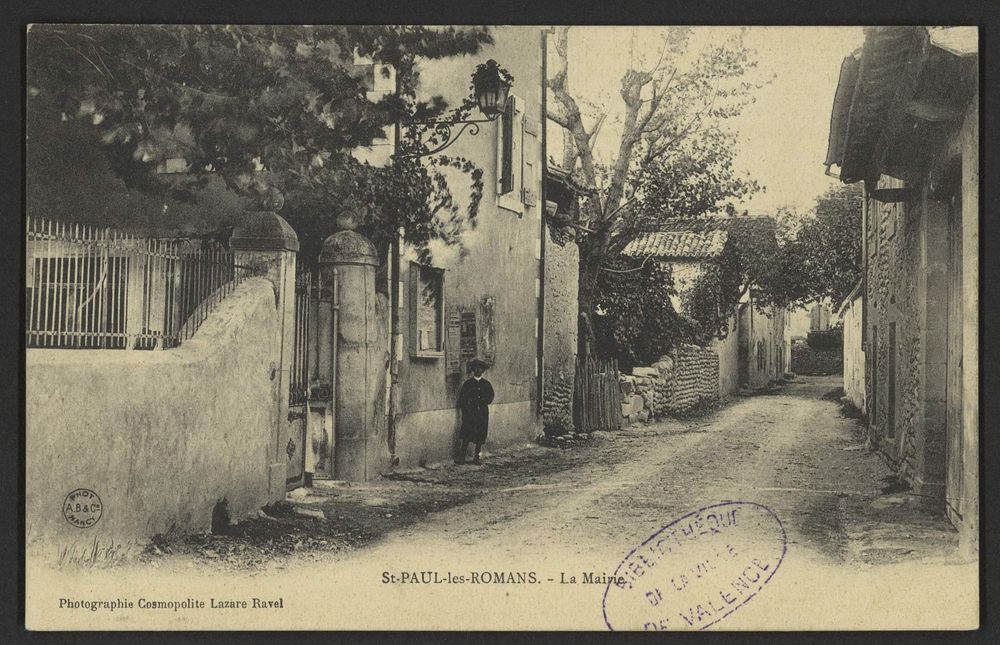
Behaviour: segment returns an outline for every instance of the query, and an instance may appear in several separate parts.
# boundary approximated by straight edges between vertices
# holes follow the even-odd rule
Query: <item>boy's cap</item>
[[[474,358],[468,362],[468,369],[471,370],[482,369],[480,370],[485,370],[489,367],[486,362],[478,358]]]

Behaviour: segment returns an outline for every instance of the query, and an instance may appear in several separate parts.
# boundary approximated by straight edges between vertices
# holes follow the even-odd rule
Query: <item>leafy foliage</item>
[[[807,344],[813,349],[819,351],[840,351],[843,346],[843,327],[835,327],[825,330],[810,331],[807,335]]]
[[[696,279],[693,285],[683,295],[683,314],[691,321],[689,341],[703,346],[716,337],[723,338],[729,333],[728,316],[734,304],[733,294],[723,278],[721,268],[713,263],[707,266],[704,273]],[[736,293],[736,301],[740,297]]]
[[[420,61],[474,53],[493,40],[485,28],[450,28],[407,26],[101,25],[41,25],[31,28],[28,39],[29,112],[36,100],[53,106],[63,121],[77,121],[97,130],[114,172],[130,187],[192,200],[210,176],[223,178],[227,188],[242,195],[252,195],[272,208],[287,204],[284,214],[300,231],[320,240],[332,230],[333,212],[340,206],[355,211],[366,231],[394,232],[400,225],[417,245],[436,238],[454,242],[462,225],[473,220],[481,191],[481,172],[465,159],[442,159],[430,167],[398,157],[388,168],[377,168],[353,159],[351,150],[382,138],[387,127],[402,120],[441,117],[449,107],[442,97],[416,101]],[[372,57],[396,69],[397,91],[375,102],[368,99],[370,65],[354,65],[355,55]],[[470,180],[473,208],[460,213],[441,168],[463,171]],[[156,173],[158,161],[184,157],[191,165],[185,183]],[[450,116],[458,116],[469,106],[464,102]]]
[[[732,169],[736,145],[735,137],[731,132],[715,129],[701,134],[697,139],[686,141],[675,150],[658,158],[636,170],[633,181],[639,196],[633,208],[622,214],[624,229],[650,225],[674,217],[695,217],[715,212],[735,212],[734,203],[764,189],[756,180],[738,174]]]
[[[829,298],[836,306],[846,298],[862,276],[862,194],[857,185],[844,185],[832,188],[818,199],[814,216],[803,218],[796,234],[785,246],[775,271],[775,276],[771,283],[775,291],[781,292],[785,301],[803,303]]]
[[[685,323],[674,309],[670,298],[677,296],[669,267],[654,261],[635,262],[624,258],[611,260],[608,270],[601,272],[598,285],[597,308],[594,327],[600,352],[605,355],[616,357],[623,368],[628,369],[636,365],[649,365],[670,350],[676,342],[682,339],[686,329]]]
[[[770,305],[784,306],[783,294],[774,288],[774,282],[778,277],[775,267],[783,252],[776,235],[776,223],[771,217],[748,216],[744,213],[720,220],[719,226],[728,230],[727,242],[719,258],[711,263],[685,295],[684,312],[693,320],[693,342],[703,344],[716,337],[724,338],[728,332],[729,318],[745,293],[751,291],[755,305],[760,309]]]

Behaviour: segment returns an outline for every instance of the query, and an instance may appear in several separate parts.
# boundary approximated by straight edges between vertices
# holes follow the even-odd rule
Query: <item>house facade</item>
[[[864,47],[844,60],[834,102],[826,166],[837,166],[844,183],[864,182],[864,266],[862,321],[865,368],[865,400],[870,441],[918,494],[935,497],[960,533],[962,545],[970,554],[978,551],[978,289],[978,36],[976,28],[866,27]]]
[[[783,378],[790,350],[785,340],[786,312],[781,307],[768,306],[762,309],[752,301],[752,291],[739,306],[738,333],[738,357],[740,387],[756,390],[767,387]]]
[[[453,457],[459,421],[456,401],[459,387],[468,376],[467,363],[476,356],[491,366],[487,374],[497,394],[490,408],[490,428],[487,448],[531,441],[541,429],[543,285],[543,176],[544,170],[543,29],[535,27],[498,27],[492,30],[495,42],[473,56],[430,61],[421,68],[421,85],[429,95],[437,93],[456,105],[468,94],[469,76],[475,65],[494,58],[515,78],[505,112],[494,122],[480,124],[478,133],[465,133],[442,154],[469,159],[483,171],[483,188],[476,225],[463,233],[460,246],[432,245],[430,259],[422,259],[404,239],[397,247],[399,256],[390,263],[391,354],[386,399],[388,465],[408,468]],[[469,178],[457,173],[448,179],[462,210],[471,196],[461,193]]]
[[[843,329],[843,379],[845,395],[858,410],[865,411],[865,374],[866,366],[864,346],[864,331],[863,322],[864,300],[861,289],[864,282],[860,282],[845,299],[837,313]]]

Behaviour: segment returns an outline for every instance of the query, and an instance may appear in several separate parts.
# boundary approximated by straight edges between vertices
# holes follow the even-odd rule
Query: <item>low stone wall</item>
[[[814,349],[804,342],[797,342],[792,344],[791,353],[791,371],[796,374],[803,375],[830,375],[843,373],[843,352],[839,350],[833,351],[822,351]]]
[[[719,398],[719,357],[714,350],[693,345],[683,345],[676,351],[675,370],[676,384],[670,411],[684,411],[696,405],[703,400]]]
[[[674,389],[673,357],[666,356],[650,367],[635,367],[632,375],[621,375],[620,382],[622,393],[622,406],[623,424],[627,425],[665,416],[670,408]]]
[[[269,502],[269,473],[281,400],[287,398],[287,389],[280,390],[276,358],[280,319],[271,281],[253,277],[242,284],[212,311],[192,339],[171,350],[139,351],[30,349],[26,353],[26,542],[51,547],[75,543],[142,542],[155,534],[172,530],[198,531],[210,528],[214,506],[224,498],[235,521]],[[65,517],[67,495],[80,488],[95,492],[102,502],[101,518],[90,528],[80,529]]]
[[[715,350],[694,345],[681,345],[649,367],[635,367],[631,375],[621,375],[623,425],[628,425],[664,417],[687,410],[706,399],[715,399],[719,397],[719,356]]]

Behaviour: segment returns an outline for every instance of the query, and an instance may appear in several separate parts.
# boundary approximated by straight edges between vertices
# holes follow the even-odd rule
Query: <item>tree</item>
[[[637,267],[631,267],[629,262],[623,258],[614,260],[598,275],[597,310],[593,320],[596,339],[603,354],[617,358],[621,367],[625,370],[637,365],[650,365],[670,350],[678,340],[685,338],[686,329],[682,319],[673,307],[671,298],[676,296],[669,267],[654,261],[645,261]]]
[[[388,168],[376,168],[352,158],[351,150],[384,136],[385,128],[403,119],[439,117],[449,106],[441,97],[417,102],[418,61],[473,53],[492,41],[487,29],[383,26],[109,25],[86,26],[40,25],[31,28],[28,39],[29,110],[36,101],[52,105],[64,121],[84,122],[98,130],[111,165],[128,187],[150,192],[163,191],[182,199],[194,200],[209,176],[222,177],[230,190],[255,197],[275,209],[287,203],[286,216],[302,231],[308,229],[317,242],[333,229],[334,205],[346,205],[363,217],[359,227],[382,244],[401,226],[410,240],[419,245],[436,238],[454,242],[461,227],[473,221],[482,184],[480,171],[465,159],[440,157],[430,166],[397,157]],[[368,66],[355,66],[355,56],[368,56],[395,67],[398,91],[374,103],[366,97]],[[473,197],[468,212],[460,212],[439,166],[455,167],[469,175]],[[156,173],[157,161],[182,157],[191,164],[187,182]],[[468,110],[468,101],[449,112],[456,117]]]
[[[753,91],[760,86],[744,79],[757,64],[743,42],[743,31],[692,56],[692,29],[681,27],[665,28],[655,62],[646,66],[633,39],[629,46],[629,67],[621,79],[620,94],[625,109],[617,151],[609,164],[602,164],[595,154],[595,143],[608,115],[606,111],[585,117],[569,86],[569,27],[557,28],[555,40],[556,62],[547,83],[554,95],[556,108],[548,117],[566,130],[562,166],[577,173],[582,183],[596,191],[594,197],[586,201],[577,220],[568,224],[576,230],[581,255],[579,297],[581,312],[593,315],[601,271],[617,251],[613,242],[625,243],[621,233],[642,221],[680,215],[696,215],[724,200],[758,188],[749,182],[729,184],[732,138],[719,127],[725,119],[738,115],[753,98]],[[711,180],[695,181],[685,198],[671,199],[671,190],[685,190],[688,179],[713,175],[726,178],[713,193]],[[660,208],[664,204],[694,209],[685,213]],[[649,195],[649,208],[631,208]]]
[[[802,219],[795,236],[784,247],[778,259],[771,281],[774,291],[781,292],[788,302],[806,303],[827,298],[837,305],[844,300],[862,277],[862,194],[858,185],[841,185],[832,188],[819,198],[813,215]]]

